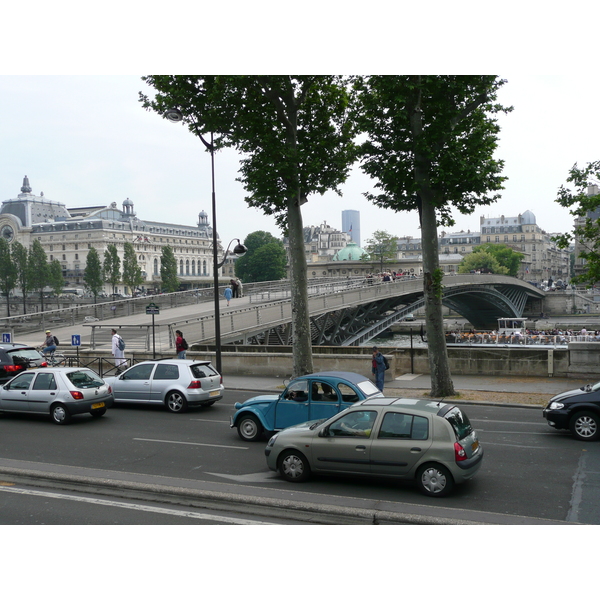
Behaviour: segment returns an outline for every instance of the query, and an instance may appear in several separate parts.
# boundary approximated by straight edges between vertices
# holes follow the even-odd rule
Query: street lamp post
[[[222,376],[222,364],[221,341],[220,319],[218,270],[224,262],[220,264],[218,260],[218,241],[217,230],[216,207],[215,179],[214,158],[215,149],[213,138],[213,133],[210,134],[210,144],[205,139],[194,122],[193,124],[197,135],[210,153],[211,157],[211,176],[212,198],[212,231],[213,253],[213,270],[214,304],[215,340],[216,362],[216,369]],[[177,123],[183,121],[183,113],[178,109],[169,109],[164,113],[164,117],[171,122]],[[238,238],[238,245],[234,250],[234,254],[239,247],[245,248],[240,244]]]

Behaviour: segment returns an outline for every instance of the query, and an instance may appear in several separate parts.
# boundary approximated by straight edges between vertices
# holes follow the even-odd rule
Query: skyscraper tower
[[[354,241],[359,247],[361,243],[360,230],[360,212],[357,210],[342,210],[342,231],[347,233],[351,236],[353,243]]]

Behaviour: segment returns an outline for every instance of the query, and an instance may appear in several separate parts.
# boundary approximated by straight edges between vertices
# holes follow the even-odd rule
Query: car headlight
[[[267,444],[267,447],[272,447],[274,444],[279,434],[277,433],[278,434],[274,434],[269,440]]]
[[[559,410],[564,408],[564,404],[560,402],[551,402],[548,408],[550,410]]]

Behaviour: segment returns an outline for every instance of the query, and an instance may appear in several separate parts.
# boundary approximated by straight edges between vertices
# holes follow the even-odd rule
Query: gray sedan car
[[[286,481],[297,482],[306,480],[312,472],[345,475],[369,475],[381,477],[392,477],[413,480],[421,492],[430,496],[440,497],[449,494],[455,485],[471,479],[482,465],[483,450],[464,410],[452,405],[429,400],[389,398],[378,397],[360,401],[345,411],[326,420],[309,422],[288,428],[272,436],[265,450],[268,468],[278,472]]]
[[[29,370],[18,375],[0,388],[0,412],[50,415],[54,423],[62,425],[68,423],[74,414],[90,413],[93,417],[101,417],[114,402],[110,386],[92,370],[85,368],[57,367]]]
[[[107,377],[106,381],[112,386],[115,403],[132,403],[164,405],[170,412],[177,413],[186,411],[189,406],[210,406],[222,398],[224,388],[221,375],[214,369],[209,361],[198,361],[183,359],[162,359],[145,361],[132,366],[117,377]]]

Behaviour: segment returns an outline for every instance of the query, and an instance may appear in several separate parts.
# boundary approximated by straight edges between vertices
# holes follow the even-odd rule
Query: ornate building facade
[[[9,242],[17,240],[28,249],[36,238],[44,249],[49,260],[58,260],[62,267],[66,287],[83,287],[83,278],[88,250],[95,247],[102,261],[105,249],[110,245],[115,245],[122,261],[125,241],[133,244],[144,279],[142,288],[146,290],[160,290],[160,265],[162,248],[168,245],[172,248],[178,265],[178,275],[183,288],[192,288],[213,282],[212,228],[208,223],[208,215],[202,210],[195,226],[173,224],[140,219],[136,214],[133,202],[127,197],[120,210],[115,201],[107,206],[94,206],[69,209],[62,203],[46,199],[42,191],[39,195],[34,195],[26,175],[19,195],[15,198],[4,201],[0,210],[0,234]],[[130,293],[134,291],[121,288],[114,290],[105,289],[108,293],[119,292]],[[222,257],[222,249],[219,243],[219,261]]]

